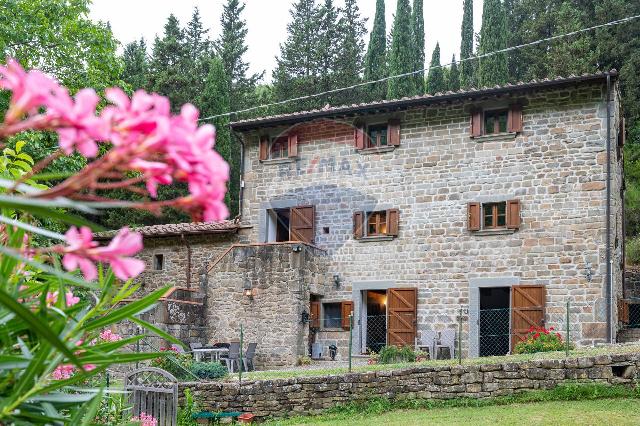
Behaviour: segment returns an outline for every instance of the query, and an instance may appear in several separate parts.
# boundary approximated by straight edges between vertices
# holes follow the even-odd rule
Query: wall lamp
[[[243,291],[243,295],[251,300],[255,297],[257,293],[257,289],[252,287],[250,281],[246,280],[244,282]]]
[[[336,272],[333,276],[333,280],[336,288],[339,288],[341,283],[341,279],[339,274],[337,273]]]

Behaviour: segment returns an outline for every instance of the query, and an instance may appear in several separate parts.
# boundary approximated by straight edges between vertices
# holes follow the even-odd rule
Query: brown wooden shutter
[[[354,140],[356,149],[364,149],[365,147],[365,130],[363,126],[359,126],[354,129]]]
[[[399,209],[388,209],[386,212],[386,221],[387,235],[392,236],[397,236],[399,231]]]
[[[354,239],[359,239],[363,237],[363,233],[364,213],[363,211],[357,211],[353,213],[353,231]]]
[[[290,209],[290,241],[299,241],[309,243],[313,243],[315,232],[315,211],[314,206],[299,206]]]
[[[469,202],[467,208],[468,212],[467,223],[467,229],[470,231],[476,231],[480,230],[480,226],[481,222],[480,223],[481,214],[480,203],[474,202]]]
[[[509,229],[519,229],[521,220],[520,217],[520,200],[508,200],[506,203],[506,227]]]
[[[513,133],[522,132],[523,121],[522,118],[522,106],[518,104],[512,104],[509,108],[507,122],[507,131]]]
[[[512,350],[518,342],[525,340],[531,327],[543,327],[545,323],[544,321],[546,298],[545,286],[541,285],[523,285],[512,287],[512,319],[511,323],[512,341]]]
[[[318,301],[311,301],[310,304],[310,327],[316,328],[320,328],[320,302]]]
[[[289,135],[288,136],[288,157],[296,157],[298,154],[298,138],[297,134],[291,134]]]
[[[387,139],[390,146],[400,146],[400,119],[391,119],[388,121],[387,132]]]
[[[266,160],[268,159],[269,141],[269,140],[268,136],[263,136],[260,138],[259,149],[259,158],[261,161]]]
[[[471,111],[470,132],[471,137],[478,137],[482,135],[482,109],[475,109]]]
[[[353,302],[351,301],[344,301],[342,302],[341,303],[341,325],[343,329],[348,330],[350,329],[350,318],[349,318],[353,311]]]
[[[388,289],[387,294],[388,320],[387,333],[387,340],[389,345],[401,346],[414,346],[415,342],[417,320],[416,322],[417,300],[417,288],[398,288],[396,289]]]
[[[626,132],[625,125],[626,127],[625,119],[623,116],[619,124],[618,138],[618,145],[619,147],[623,147],[625,143],[626,136]]]
[[[628,301],[624,300],[619,300],[618,303],[618,320],[624,324],[628,324],[629,322],[629,305]]]

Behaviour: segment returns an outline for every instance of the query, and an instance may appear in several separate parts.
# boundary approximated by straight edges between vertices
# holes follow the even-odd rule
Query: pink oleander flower
[[[63,380],[68,379],[72,377],[75,371],[75,367],[70,364],[60,364],[56,368],[52,373],[53,379],[58,380]]]
[[[66,306],[69,307],[73,306],[78,303],[80,302],[80,298],[76,296],[70,291],[68,291],[65,295],[66,302]]]
[[[114,333],[109,329],[107,329],[102,332],[99,335],[102,340],[109,342],[113,342],[117,341],[122,340],[122,338],[119,334],[115,333]]]
[[[143,248],[141,234],[130,232],[128,228],[122,228],[106,247],[98,247],[98,243],[93,240],[93,236],[90,229],[86,227],[79,228],[71,227],[65,235],[68,247],[57,247],[56,251],[63,253],[62,265],[69,271],[73,271],[79,268],[87,280],[94,280],[97,276],[97,269],[94,262],[105,262],[110,264],[115,274],[119,279],[126,280],[140,274],[144,269],[144,261],[126,256],[132,256]]]
[[[158,424],[157,419],[156,419],[151,415],[141,412],[139,416],[135,416],[130,419],[135,422],[140,422],[140,426],[157,426]]]
[[[54,305],[57,303],[59,291],[55,291],[53,292],[47,292],[46,298],[45,299],[47,307],[50,307]]]

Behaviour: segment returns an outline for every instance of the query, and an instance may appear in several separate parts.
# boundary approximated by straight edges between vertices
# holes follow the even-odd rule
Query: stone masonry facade
[[[328,376],[306,377],[257,381],[243,381],[241,385],[236,382],[181,383],[179,393],[183,399],[184,389],[190,388],[201,409],[212,412],[227,411],[250,412],[260,419],[319,414],[339,404],[362,402],[378,397],[398,400],[413,399],[487,398],[508,395],[528,390],[550,389],[564,383],[573,383],[584,381],[611,384],[632,384],[636,382],[640,365],[639,353],[627,354],[495,364],[442,366],[438,367],[420,366],[402,370],[370,372]]]

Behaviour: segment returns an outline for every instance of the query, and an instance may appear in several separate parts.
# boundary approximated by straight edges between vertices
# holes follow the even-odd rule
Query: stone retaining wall
[[[549,389],[567,381],[586,380],[614,384],[628,384],[637,379],[640,366],[640,352],[629,354],[607,355],[555,360],[541,360],[516,363],[489,364],[485,365],[423,366],[393,371],[382,371],[318,377],[303,377],[284,379],[243,382],[241,388],[237,382],[214,383],[180,383],[180,395],[186,388],[190,388],[202,409],[212,411],[232,411],[251,412],[259,418],[317,414],[338,404],[365,400],[375,397],[398,399],[410,398],[435,399],[447,399],[464,397],[483,398],[507,395],[524,390]]]

